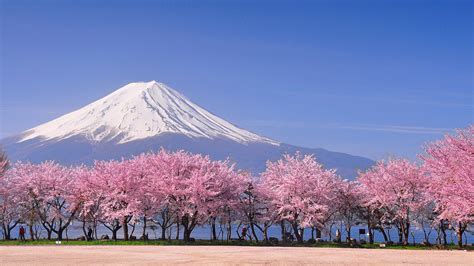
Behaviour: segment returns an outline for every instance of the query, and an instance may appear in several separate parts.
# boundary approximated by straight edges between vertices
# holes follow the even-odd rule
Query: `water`
[[[83,236],[82,224],[78,223],[73,223],[63,235],[63,239],[74,239]],[[194,229],[191,236],[196,239],[208,240],[211,239],[211,231],[209,226],[201,226]],[[410,233],[409,242],[411,243],[415,242],[420,243],[424,241],[424,235],[422,229],[412,228],[413,235]],[[351,230],[351,237],[359,240],[361,239],[368,240],[368,235],[359,235],[359,229],[365,229],[367,233],[367,228],[362,226],[354,226]],[[157,239],[161,237],[161,228],[158,227],[154,228],[147,227],[147,232],[150,239]],[[280,226],[275,225],[269,228],[268,233],[269,237],[276,237],[281,239],[281,231]],[[457,243],[456,231],[451,230],[447,230],[447,239],[448,243]],[[97,229],[97,233],[98,237],[105,235],[112,236],[112,232],[103,226],[99,226]],[[474,243],[474,234],[472,232],[466,232],[463,236],[463,242],[466,242],[470,244]],[[392,242],[398,242],[398,235],[396,229],[391,229],[388,233]],[[218,239],[226,239],[226,231],[224,227],[221,228],[217,226]],[[374,238],[375,242],[384,242],[383,236],[379,231],[375,231]],[[134,236],[138,238],[142,235],[142,227],[137,225],[134,232]],[[430,243],[436,243],[437,236],[436,231],[433,230],[429,238]],[[174,227],[167,231],[167,237],[171,232],[171,239],[175,239],[176,235],[176,228]],[[307,228],[304,232],[304,239],[307,240],[311,238],[311,229]],[[237,231],[237,225],[233,225],[232,230],[232,238],[238,238]],[[18,238],[19,225],[12,232],[12,238]],[[341,238],[344,242],[346,238],[346,233],[344,229],[338,228],[341,232]],[[39,230],[41,238],[46,238],[46,231],[41,227]],[[123,238],[123,232],[122,229],[117,232],[117,238]],[[332,239],[334,239],[337,228],[335,225],[332,229]],[[260,240],[263,239],[263,235],[257,229],[257,235]],[[323,233],[322,238],[329,241],[329,235]],[[180,230],[180,240],[182,238],[183,227]],[[132,230],[132,227],[129,227],[129,234]],[[251,235],[250,228],[247,235]],[[53,232],[53,238],[57,237]],[[27,228],[27,237],[29,237]]]

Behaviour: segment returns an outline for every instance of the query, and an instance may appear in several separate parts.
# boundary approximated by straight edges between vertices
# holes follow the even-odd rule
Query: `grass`
[[[296,242],[274,245],[269,243],[261,242],[257,243],[253,241],[221,241],[197,240],[194,242],[185,242],[181,240],[150,240],[146,241],[138,240],[129,241],[119,240],[115,241],[111,240],[77,241],[79,240],[63,240],[61,245],[74,246],[114,245],[123,245],[138,246],[142,245],[153,246],[178,246],[182,245],[191,246],[201,246],[205,245],[214,246],[282,246],[287,247],[292,246],[297,247],[342,248],[351,248],[350,246],[344,243],[339,244],[327,242],[313,244],[305,243],[296,243]],[[382,248],[377,244],[364,244],[358,247],[360,248],[373,249],[388,249],[411,250],[425,250],[444,249],[453,250],[460,249],[455,245],[451,245],[439,247],[437,246],[410,245],[406,246],[402,245],[392,245]],[[9,241],[0,241],[0,246],[31,246],[56,245],[56,240],[47,240],[25,241],[11,240]],[[474,251],[474,246],[470,245],[462,248],[462,250],[467,250]]]

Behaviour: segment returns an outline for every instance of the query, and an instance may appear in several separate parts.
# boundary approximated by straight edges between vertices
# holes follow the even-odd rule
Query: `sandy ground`
[[[0,246],[0,265],[128,265],[132,264],[139,265],[173,265],[177,264],[200,265],[316,265],[326,264],[337,265],[397,265],[404,264],[447,265],[474,265],[474,252],[460,251],[434,251],[392,250],[342,249],[328,248],[300,248],[278,247],[243,247],[221,246]]]

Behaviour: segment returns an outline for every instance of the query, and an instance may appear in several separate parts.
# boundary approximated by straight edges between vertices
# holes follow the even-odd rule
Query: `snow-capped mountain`
[[[319,149],[311,149],[289,145],[261,136],[240,128],[209,112],[192,102],[181,94],[162,83],[152,81],[131,83],[96,101],[80,109],[6,139],[0,142],[12,160],[27,160],[35,162],[53,160],[68,164],[87,163],[102,159],[117,159],[149,151],[158,151],[161,147],[172,150],[183,149],[191,152],[207,154],[216,159],[229,158],[237,163],[239,167],[257,173],[264,171],[266,160],[275,160],[285,153],[301,152],[315,154],[318,160],[329,168],[337,168],[340,175],[350,178],[355,177],[357,169],[365,169],[374,164],[371,160],[361,157]]]
[[[22,142],[36,138],[40,138],[44,141],[51,140],[60,140],[70,138],[74,136],[82,136],[93,142],[112,141],[120,144],[156,136],[166,133],[175,133],[194,138],[226,138],[243,144],[257,142],[279,145],[278,142],[257,135],[239,128],[216,116],[190,101],[178,92],[161,83],[152,80],[151,82],[143,82],[131,83],[119,89],[105,97],[82,108],[24,132],[19,142]]]

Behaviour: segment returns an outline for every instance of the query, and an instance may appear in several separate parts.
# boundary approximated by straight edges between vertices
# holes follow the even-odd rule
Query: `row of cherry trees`
[[[304,230],[311,230],[313,237],[321,237],[322,230],[331,231],[330,227],[336,223],[343,224],[350,239],[351,227],[363,223],[369,227],[369,241],[374,242],[374,232],[379,231],[388,242],[386,229],[395,227],[399,233],[399,241],[408,244],[410,229],[414,227],[422,228],[427,242],[431,230],[437,230],[447,243],[445,231],[448,224],[457,230],[458,244],[462,245],[463,232],[474,219],[474,125],[427,146],[425,155],[420,156],[423,162],[420,166],[405,159],[394,159],[379,162],[369,170],[360,173],[356,181],[345,181],[337,175],[335,170],[326,170],[313,156],[297,154],[284,156],[276,162],[268,162],[266,171],[257,179],[246,172],[239,171],[228,161],[214,161],[206,156],[191,154],[183,151],[171,152],[163,150],[157,153],[142,154],[131,159],[119,161],[98,161],[91,167],[84,166],[66,167],[53,162],[45,162],[38,164],[16,163],[9,166],[5,156],[0,157],[0,218],[4,237],[9,240],[12,231],[19,223],[27,225],[32,239],[36,236],[37,227],[43,227],[49,240],[53,234],[61,240],[66,229],[74,222],[80,222],[86,236],[86,227],[103,225],[110,230],[113,239],[117,239],[117,232],[121,229],[126,240],[134,233],[136,224],[141,224],[143,239],[149,224],[159,225],[163,240],[168,229],[172,227],[182,231],[183,239],[190,240],[193,230],[199,225],[210,224],[212,239],[218,239],[217,226],[225,226],[229,240],[232,236],[232,225],[245,223],[256,241],[262,234],[265,241],[269,239],[268,231],[271,226],[280,225],[284,240],[288,235],[287,230],[291,231],[298,241],[303,241]]]

